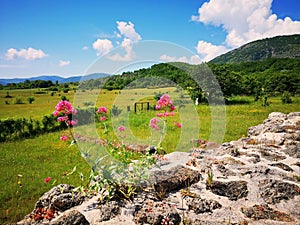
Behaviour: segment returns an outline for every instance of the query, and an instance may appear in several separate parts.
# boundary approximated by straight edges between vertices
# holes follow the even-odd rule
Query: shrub
[[[292,101],[291,94],[289,92],[285,91],[282,95],[281,100],[283,104],[288,104],[292,103]]]
[[[31,103],[36,100],[35,99],[33,96],[29,96],[27,99],[30,105],[31,104],[33,104]]]
[[[114,116],[119,116],[117,115],[121,114],[122,110],[120,109],[115,105],[113,105],[111,110],[111,114]]]
[[[15,101],[15,104],[23,104],[22,98],[21,97],[17,97]]]

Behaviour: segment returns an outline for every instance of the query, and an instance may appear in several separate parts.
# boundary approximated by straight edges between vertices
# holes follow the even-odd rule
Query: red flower
[[[44,183],[46,183],[46,184],[50,182],[51,181],[51,177],[48,177],[44,179]]]

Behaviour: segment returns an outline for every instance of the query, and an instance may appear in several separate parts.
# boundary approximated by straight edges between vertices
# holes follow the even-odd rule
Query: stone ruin
[[[58,185],[42,196],[37,203],[34,210],[43,209],[50,213],[56,213],[51,221],[46,218],[35,223],[30,214],[17,224],[23,225],[27,224],[76,225],[83,225],[87,224],[96,225],[132,225],[137,224],[166,225],[233,224],[239,225],[252,224],[267,224],[271,225],[282,224],[300,224],[300,112],[285,114],[273,111],[262,124],[248,128],[248,137],[210,148],[196,148],[188,152],[175,152],[165,155],[166,161],[159,162],[161,167],[151,171],[150,180],[153,185],[136,195],[133,200],[113,200],[106,202],[99,202],[99,196],[84,197],[79,193],[72,192],[74,187],[64,184]]]

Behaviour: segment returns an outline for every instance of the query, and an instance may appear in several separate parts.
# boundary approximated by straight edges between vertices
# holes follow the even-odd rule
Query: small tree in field
[[[36,100],[35,99],[33,96],[29,96],[27,99],[27,102],[28,100],[29,104],[33,104],[31,103]]]

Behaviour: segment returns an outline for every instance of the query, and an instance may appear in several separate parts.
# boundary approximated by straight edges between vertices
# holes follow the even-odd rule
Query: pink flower
[[[73,126],[75,125],[79,122],[76,120],[70,120],[72,121],[68,120],[67,123],[70,127],[70,125]]]
[[[174,125],[178,127],[179,128],[183,127],[182,126],[182,124],[178,122],[174,122]]]
[[[156,110],[163,110],[166,112],[157,114],[158,117],[172,116],[174,115],[173,111],[176,109],[174,105],[173,104],[172,100],[171,100],[169,95],[167,94],[163,94],[158,101],[156,106],[155,107]],[[167,111],[171,111],[173,113],[167,113]]]
[[[46,183],[46,184],[50,182],[51,181],[51,177],[48,177],[44,179],[44,183]]]
[[[108,118],[106,116],[102,116],[100,119],[100,121],[104,121]]]
[[[119,128],[118,126],[118,131],[120,132],[124,132],[125,131],[125,127],[124,126],[120,126]]]
[[[60,115],[60,112],[56,110],[53,112],[54,117],[55,116],[56,117]]]
[[[60,112],[64,114],[72,114],[74,112],[76,113],[77,111],[73,109],[72,105],[71,104],[71,103],[66,100],[61,100],[56,106],[55,108],[57,112]]]
[[[158,125],[156,124],[160,122],[160,120],[156,118],[153,118],[150,120],[149,127],[153,129],[158,130],[160,129]]]
[[[63,117],[58,117],[57,120],[59,122],[67,121],[68,120],[68,116],[61,116]]]
[[[97,111],[98,114],[104,113],[107,114],[108,112],[107,108],[103,106],[100,106]]]
[[[69,138],[65,135],[62,135],[60,138],[60,140],[65,141]]]

